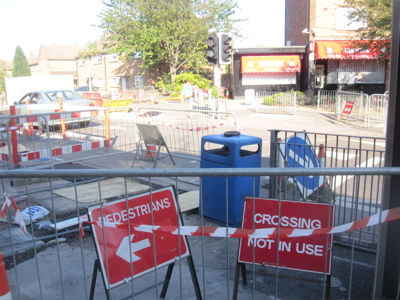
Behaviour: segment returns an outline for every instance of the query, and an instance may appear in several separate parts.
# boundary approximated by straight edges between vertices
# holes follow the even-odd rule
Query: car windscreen
[[[24,104],[29,103],[31,98],[31,94],[29,94],[25,95],[22,99],[21,97],[21,100],[19,100],[18,104]]]
[[[57,102],[59,97],[63,98],[63,101],[68,100],[75,100],[82,99],[82,97],[80,95],[73,91],[50,91],[52,92],[47,92],[46,95],[52,101]]]

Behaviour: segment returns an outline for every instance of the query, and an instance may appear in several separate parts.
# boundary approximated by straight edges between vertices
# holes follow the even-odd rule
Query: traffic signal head
[[[207,42],[206,40],[207,48],[206,57],[209,65],[216,65],[218,64],[219,54],[219,38],[217,34],[213,33],[211,34],[209,34],[208,37]]]
[[[221,33],[219,39],[220,46],[219,53],[219,63],[222,64],[230,64],[231,60],[232,52],[232,48],[231,43],[232,39],[228,34],[224,33]]]

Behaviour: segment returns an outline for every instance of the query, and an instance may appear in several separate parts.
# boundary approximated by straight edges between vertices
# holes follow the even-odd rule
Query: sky
[[[0,35],[1,39],[0,48],[0,59],[12,61],[17,44],[21,47],[26,57],[38,54],[41,45],[86,45],[101,37],[102,31],[94,26],[100,23],[98,15],[102,7],[101,0],[0,0]],[[238,0],[240,9],[234,17],[248,20],[240,24],[241,32],[245,39],[239,40],[234,40],[234,47],[241,48],[262,45],[266,47],[277,46],[284,46],[284,0]]]

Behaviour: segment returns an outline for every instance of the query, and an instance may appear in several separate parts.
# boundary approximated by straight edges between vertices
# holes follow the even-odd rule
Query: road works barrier
[[[5,146],[0,149],[2,168],[23,167],[36,167],[40,165],[54,165],[72,161],[92,159],[100,156],[117,154],[121,152],[130,153],[135,152],[140,141],[140,136],[135,126],[136,123],[150,124],[158,127],[173,155],[187,155],[191,156],[200,154],[200,140],[203,135],[220,134],[226,131],[237,130],[238,126],[237,118],[233,113],[225,112],[190,110],[181,110],[149,108],[141,108],[134,112],[130,112],[130,107],[116,111],[112,108],[97,108],[83,111],[59,112],[40,114],[6,116],[2,117],[1,139]],[[64,132],[60,132],[58,126],[54,123],[64,119],[66,127]],[[140,145],[139,150],[143,152],[139,157],[146,157],[144,145]],[[18,126],[11,126],[11,123],[16,121]],[[29,128],[29,134],[25,133]]]
[[[377,212],[365,211],[356,198],[347,199],[349,206],[353,208],[352,218],[346,219],[348,212],[341,202],[333,199],[327,203],[320,203],[316,200],[290,201],[277,197],[278,203],[306,203],[318,206],[322,205],[335,206],[334,227],[328,227],[292,230],[281,227],[278,235],[276,228],[256,231],[248,231],[215,224],[204,218],[200,207],[182,213],[183,225],[169,228],[168,221],[162,224],[152,223],[151,214],[162,210],[169,201],[157,197],[157,186],[174,186],[178,207],[184,207],[188,185],[178,179],[191,177],[220,176],[226,179],[243,176],[279,177],[322,176],[329,178],[340,176],[351,178],[356,182],[368,182],[372,176],[400,176],[400,168],[364,167],[324,168],[240,168],[202,169],[194,168],[89,170],[6,170],[0,173],[3,188],[15,199],[19,209],[41,205],[51,212],[41,219],[26,225],[28,233],[19,235],[21,229],[14,221],[14,211],[11,207],[7,211],[6,221],[0,222],[2,237],[8,232],[9,240],[0,244],[1,252],[6,253],[8,268],[7,274],[14,299],[25,299],[29,296],[36,299],[52,299],[59,297],[88,298],[93,277],[94,263],[97,258],[90,230],[84,227],[85,235],[78,243],[77,239],[80,220],[85,220],[88,205],[99,209],[113,205],[117,201],[124,212],[117,211],[102,215],[105,222],[114,218],[131,218],[132,224],[136,221],[132,214],[145,214],[150,221],[129,229],[130,235],[147,234],[156,239],[162,229],[168,229],[163,234],[168,235],[172,232],[188,236],[188,242],[198,278],[202,297],[209,299],[230,299],[234,288],[238,286],[240,299],[251,299],[253,294],[285,299],[324,298],[328,287],[332,299],[372,299],[378,266],[375,251],[377,245],[359,250],[359,244],[349,242],[344,248],[341,236],[344,232],[353,240],[368,239],[367,231],[376,233],[374,239],[379,241],[380,223],[398,218],[399,209],[383,210],[381,201],[376,203]],[[276,240],[283,234],[290,234],[294,240],[305,235],[333,234],[331,274],[317,274],[280,268],[259,264],[246,263],[252,282],[245,290],[240,282],[237,286],[232,275],[235,274],[239,238],[256,238],[261,246]],[[149,299],[159,298],[162,293],[157,287],[165,280],[165,270],[161,267],[140,277],[127,281],[117,288],[110,290],[110,297],[119,299],[133,295]],[[178,258],[175,263],[166,298],[195,298],[187,262]],[[17,192],[13,191],[7,183],[10,178],[47,178],[48,184],[39,188],[28,183]],[[150,196],[148,204],[141,204],[128,212],[128,199],[139,197],[143,192]],[[106,298],[103,283],[96,280],[96,298]],[[153,247],[146,247],[134,254],[135,259],[153,253]],[[72,217],[77,219],[73,226],[61,229],[61,223]],[[148,245],[132,238],[126,247],[143,247]],[[313,254],[302,253],[312,262],[313,255],[325,255],[315,250]],[[118,243],[106,243],[109,251],[118,249]],[[70,180],[70,184],[62,185],[56,180],[62,177]],[[262,188],[260,197],[268,198],[268,189]],[[219,293],[215,296],[215,284],[218,284]],[[368,190],[370,194],[364,197],[371,197],[376,191]],[[144,184],[143,178],[147,178],[151,185]],[[24,251],[29,251],[35,255],[23,255]],[[76,181],[82,177],[87,178],[86,182]],[[202,198],[197,194],[197,206]],[[330,287],[325,284],[329,279],[332,283]],[[121,236],[123,228],[116,228]],[[109,267],[105,256],[105,270]],[[269,278],[265,277],[266,272],[273,275]],[[280,250],[290,253],[286,247]],[[149,284],[154,286],[143,291]],[[270,219],[272,223],[276,223],[276,219]],[[13,266],[12,261],[20,262]],[[113,220],[110,225],[117,226]],[[102,236],[100,227],[98,236]],[[228,205],[228,198],[223,200]]]

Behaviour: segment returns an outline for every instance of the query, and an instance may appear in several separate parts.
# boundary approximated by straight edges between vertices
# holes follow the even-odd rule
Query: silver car
[[[78,111],[88,109],[94,106],[93,101],[82,97],[72,90],[44,90],[42,91],[36,91],[30,92],[23,96],[19,101],[14,103],[17,109],[20,109],[20,114],[26,114],[28,108],[31,114],[58,112],[59,108],[58,98],[62,98],[63,111]],[[79,118],[75,118],[65,119],[65,123],[78,123],[82,127],[88,126],[90,122],[90,117],[81,117]],[[48,121],[50,127],[61,124],[60,120],[55,120],[51,121]],[[39,125],[38,123],[33,125]]]

